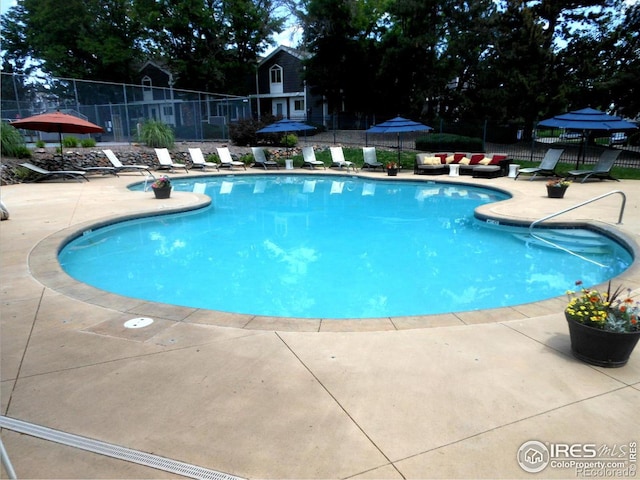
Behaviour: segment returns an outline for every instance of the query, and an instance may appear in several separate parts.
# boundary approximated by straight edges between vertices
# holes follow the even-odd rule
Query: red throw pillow
[[[493,155],[492,162],[491,160],[490,164],[495,165],[499,164],[501,161],[506,159],[507,157],[507,155]]]
[[[486,156],[483,154],[472,154],[470,158],[470,165],[476,165]]]
[[[445,153],[438,153],[440,154],[436,154],[433,156],[440,158],[442,164],[446,164],[446,160],[447,154]]]

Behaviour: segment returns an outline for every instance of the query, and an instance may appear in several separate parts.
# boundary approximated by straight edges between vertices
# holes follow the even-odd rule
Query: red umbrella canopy
[[[102,133],[104,128],[75,116],[59,112],[53,112],[51,113],[46,113],[33,116],[11,122],[11,125],[17,128],[47,132],[68,133],[75,133],[79,134],[92,133]]]

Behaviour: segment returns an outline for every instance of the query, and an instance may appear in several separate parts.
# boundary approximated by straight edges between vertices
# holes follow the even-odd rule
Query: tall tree
[[[140,31],[137,24],[131,20],[129,0],[22,0],[12,15],[3,20],[3,28],[12,33],[4,39],[3,49],[12,54],[14,63],[18,61],[17,54],[24,63],[28,57],[36,63],[40,60],[39,68],[55,76],[84,79],[97,79],[105,81],[128,81],[132,79],[132,64],[141,55],[137,43]]]
[[[253,71],[257,57],[268,44],[270,36],[280,28],[282,21],[274,15],[274,3],[270,0],[136,0],[136,14],[145,28],[147,41],[146,46],[150,52],[164,59],[177,77],[176,87],[189,89],[230,93],[246,93],[246,80]]]
[[[311,85],[326,97],[331,111],[335,113],[345,111],[365,113],[370,111],[376,106],[370,101],[375,91],[375,78],[378,67],[378,59],[375,42],[379,37],[385,0],[306,0],[301,3],[300,19],[304,29],[303,45],[313,55],[306,63],[306,80]]]

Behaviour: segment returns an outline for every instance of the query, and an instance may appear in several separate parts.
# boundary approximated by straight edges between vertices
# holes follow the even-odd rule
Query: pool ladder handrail
[[[541,241],[591,263],[595,264],[605,269],[606,266],[576,253],[570,250],[533,233],[533,228],[540,223],[581,207],[599,200],[614,194],[619,194],[623,197],[617,224],[622,224],[622,220],[626,203],[626,197],[625,193],[619,190],[615,190],[598,196],[585,201],[581,203],[546,216],[539,219],[531,223],[529,227],[529,235]]]

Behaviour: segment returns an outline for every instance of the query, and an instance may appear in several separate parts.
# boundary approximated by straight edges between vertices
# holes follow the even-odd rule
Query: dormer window
[[[271,84],[281,84],[282,82],[282,69],[279,65],[275,65],[271,67],[270,72],[270,80]]]
[[[270,83],[270,93],[283,93],[283,69],[278,65],[274,65],[269,69]]]
[[[141,82],[143,87],[143,90],[146,91],[150,91],[152,88],[152,81],[150,77],[146,76],[144,77],[143,77]]]

